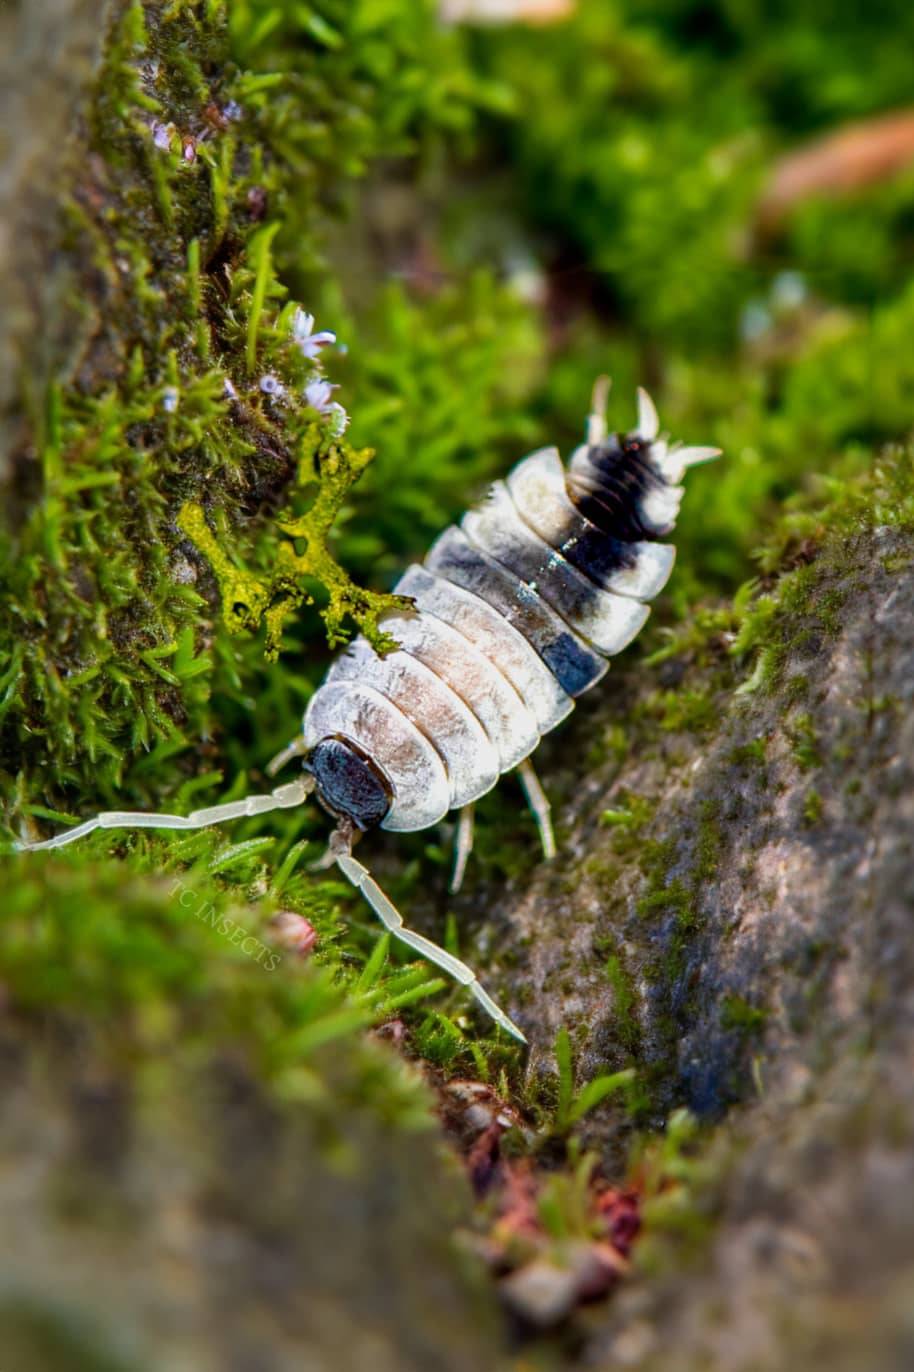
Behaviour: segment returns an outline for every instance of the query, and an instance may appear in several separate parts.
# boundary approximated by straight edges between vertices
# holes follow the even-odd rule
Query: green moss
[[[652,667],[676,657],[689,657],[701,666],[711,662],[727,640],[732,641],[733,632],[738,625],[741,602],[754,587],[754,583],[749,583],[744,597],[735,599],[733,606],[717,607],[712,608],[695,606],[686,623],[674,631],[667,631],[662,645],[649,653],[646,659],[646,665]]]
[[[785,731],[791,743],[793,756],[801,771],[807,771],[821,764],[822,759],[811,716],[807,713],[802,713],[791,721],[785,722]]]
[[[650,820],[655,810],[655,802],[649,798],[635,794],[626,790],[621,790],[617,793],[615,806],[602,811],[599,818],[600,825],[613,831],[613,849],[621,855],[631,852],[638,844],[640,835]]]
[[[720,1020],[723,1028],[737,1032],[745,1036],[755,1036],[762,1032],[768,1019],[768,1012],[760,1007],[754,1006],[741,997],[734,995],[725,996],[721,1004]]]
[[[694,879],[698,883],[710,882],[715,876],[722,847],[722,840],[719,824],[720,803],[715,799],[710,798],[702,802],[700,809],[700,820],[695,851]]]
[[[208,704],[212,655],[204,650],[210,611],[182,554],[177,514],[195,492],[237,532],[252,502],[276,498],[289,481],[306,438],[315,452],[327,439],[312,417],[280,413],[258,386],[260,371],[294,357],[268,254],[270,231],[259,229],[249,198],[257,188],[278,191],[283,175],[262,120],[264,105],[237,74],[230,79],[224,5],[211,3],[197,14],[132,0],[114,22],[88,117],[88,148],[69,206],[73,254],[85,273],[85,309],[95,310],[77,373],[52,389],[35,422],[44,497],[3,548],[4,613],[0,622],[5,667],[0,752],[17,778],[12,803],[35,814],[34,796],[51,780],[58,794],[82,780],[100,797],[122,790],[126,758],[162,742],[173,753],[213,727]],[[330,618],[345,606],[370,619],[379,607],[370,596],[360,598],[317,538],[307,569],[334,582]],[[324,500],[338,510],[343,495],[329,490]],[[247,101],[237,120],[232,103],[240,92]]]
[[[809,548],[803,564],[781,575],[775,591],[748,597],[731,651],[736,657],[754,659],[751,672],[739,688],[740,695],[781,690],[788,704],[801,704],[811,688],[808,675],[795,666],[795,658],[813,652],[821,638],[835,638],[842,630],[842,608],[853,591],[847,556],[854,556],[854,539],[879,527],[906,527],[914,520],[914,465],[909,449],[893,451],[866,476],[833,486],[832,499],[816,516],[815,557]],[[799,742],[798,762],[812,764],[811,742]],[[776,533],[772,546],[783,550],[783,544]]]
[[[673,734],[706,735],[733,686],[776,699],[798,765],[809,772],[822,762],[809,720],[816,672],[793,660],[842,631],[843,583],[860,534],[914,521],[911,452],[888,444],[909,430],[914,293],[906,277],[911,179],[864,193],[840,215],[809,204],[761,249],[752,231],[755,196],[773,151],[824,125],[902,100],[909,78],[901,41],[883,62],[884,23],[846,15],[824,27],[801,5],[772,33],[759,12],[711,3],[698,26],[669,7],[584,0],[564,25],[472,33],[441,25],[431,0],[328,0],[290,7],[263,0],[186,6],[136,1],[118,6],[87,115],[62,249],[75,274],[71,357],[48,392],[22,382],[30,454],[15,494],[22,516],[0,550],[0,759],[5,802],[18,827],[115,804],[186,807],[226,786],[231,797],[260,784],[258,765],[285,740],[326,663],[326,646],[359,627],[382,649],[393,576],[527,447],[577,440],[593,375],[611,366],[616,378],[613,423],[628,424],[635,381],[649,382],[673,436],[722,444],[725,461],[688,477],[675,579],[655,606],[642,663],[655,688],[589,747],[586,768],[636,756],[672,787],[689,786]],[[96,837],[67,862],[22,862],[0,972],[17,1013],[89,1023],[111,1053],[152,1060],[178,1042],[201,1054],[230,1044],[277,1093],[344,1110],[359,1095],[405,1128],[428,1122],[428,1098],[364,1037],[366,1028],[403,1013],[412,1051],[444,1072],[475,1073],[522,1098],[518,1050],[480,1036],[465,999],[385,942],[352,892],[299,870],[318,850],[325,823],[310,812],[243,823],[229,835]],[[641,1042],[636,985],[616,941],[595,945],[613,996],[613,1031],[626,1054],[656,1056],[627,1088],[627,1108],[655,1114],[695,992],[683,974],[696,965],[725,821],[709,802],[654,829],[658,801],[621,791],[600,821],[611,832],[585,868],[621,915],[631,859],[640,866],[638,967],[658,1004],[656,1044]],[[530,820],[496,798],[482,804],[476,870],[495,883],[528,877],[535,841]],[[299,298],[348,345],[323,359],[352,419],[347,429],[301,400],[313,370],[290,335]],[[407,914],[444,896],[445,845],[423,835],[384,855],[385,880]],[[270,919],[281,904],[313,923],[319,942],[311,961],[267,970]],[[647,1228],[700,1226],[691,1197],[658,1186]],[[538,1109],[574,1138],[581,1097],[560,1082],[543,1087]],[[574,1180],[560,1170],[544,1217],[556,1233],[577,1232]],[[749,1037],[766,1012],[735,996],[722,1002],[723,1026]],[[765,740],[736,747],[728,759],[760,786]],[[352,1065],[348,1100],[330,1099],[326,1052]],[[687,1172],[689,1123],[679,1118],[663,1168]],[[575,989],[570,951],[545,988]],[[541,992],[530,979],[514,993],[534,1017]],[[817,824],[822,799],[809,790],[802,817]],[[557,892],[575,885],[574,870],[553,879]]]
[[[335,1109],[324,1057],[331,1044],[347,1054],[356,1074],[351,1086],[376,1108],[412,1127],[427,1117],[423,1092],[394,1059],[373,1048],[360,1031],[439,991],[442,984],[419,968],[390,966],[386,939],[374,944],[371,956],[357,959],[336,946],[335,884],[317,885],[287,864],[266,865],[264,844],[238,844],[214,856],[214,835],[194,835],[181,856],[192,865],[181,871],[157,839],[139,840],[132,849],[130,871],[119,865],[17,862],[17,878],[8,903],[0,972],[11,1006],[23,1015],[51,1015],[86,1028],[106,1056],[120,1063],[150,1061],[177,1041],[183,1057],[237,1050],[264,1084],[284,1098],[304,1093],[327,1109]],[[304,915],[318,931],[318,951],[307,963],[280,942],[271,922],[280,908]]]
[[[751,740],[745,744],[739,745],[730,751],[729,759],[734,765],[756,767],[765,763],[767,758],[767,745],[768,741],[764,736]]]
[[[703,889],[715,876],[721,843],[717,818],[717,804],[707,800],[702,806],[697,828],[687,843],[684,856],[679,840],[672,838],[645,843],[641,865],[646,887],[636,906],[642,917],[664,912],[674,915],[674,931],[668,947],[666,973],[674,978],[680,971],[686,946],[691,938],[701,927],[700,901]],[[685,868],[685,875],[671,875],[677,866]]]
[[[613,1028],[626,1051],[633,1054],[637,1052],[641,1035],[640,1026],[637,1014],[638,1000],[634,982],[620,955],[614,954],[607,959],[605,972],[613,993]]]
[[[670,878],[668,868],[661,855],[670,854],[671,844],[665,842],[652,845],[646,855],[648,878],[648,889],[638,902],[638,914],[648,915],[658,911],[671,911],[676,915],[677,921],[685,925],[692,921],[692,904],[689,892],[684,881],[678,877]]]
[[[645,701],[644,710],[657,718],[660,726],[664,731],[701,733],[712,728],[719,717],[719,704],[713,692],[707,689],[694,688],[685,690],[658,692]]]

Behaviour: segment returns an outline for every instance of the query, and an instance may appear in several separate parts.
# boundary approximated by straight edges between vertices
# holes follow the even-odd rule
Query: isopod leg
[[[268,776],[272,777],[289,762],[298,757],[304,756],[308,751],[304,736],[300,734],[276,754],[266,765],[264,770]]]
[[[327,846],[321,856],[306,864],[308,872],[317,873],[329,870],[337,861],[338,853],[332,841]]]
[[[466,870],[467,862],[472,851],[474,839],[474,809],[471,804],[463,807],[459,813],[457,831],[455,841],[455,856],[453,872],[449,888],[450,894],[455,894],[460,890]]]
[[[337,864],[344,875],[361,893],[390,933],[469,989],[479,1003],[497,1024],[520,1041],[526,1043],[524,1034],[500,1008],[479,983],[473,970],[451,954],[420,934],[405,927],[400,913],[380,888],[366,869],[338,844],[336,855]]]
[[[547,862],[556,856],[556,847],[551,818],[551,805],[530,762],[527,758],[520,765],[518,769],[520,779],[529,806],[538,828],[544,858]]]

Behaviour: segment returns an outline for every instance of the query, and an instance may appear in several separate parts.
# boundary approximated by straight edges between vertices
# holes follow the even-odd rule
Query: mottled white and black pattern
[[[648,602],[662,589],[673,567],[674,548],[660,540],[672,531],[684,489],[676,482],[688,463],[712,456],[712,449],[672,449],[657,437],[653,406],[642,398],[639,430],[624,436],[596,434],[574,453],[566,470],[556,449],[543,449],[522,460],[503,481],[495,482],[486,499],[438,538],[421,566],[411,566],[394,589],[415,599],[415,613],[389,615],[382,624],[401,646],[383,660],[360,638],[343,654],[311,701],[304,722],[304,738],[322,795],[321,744],[328,738],[348,740],[386,782],[391,803],[380,827],[400,831],[422,829],[481,796],[534,751],[541,737],[572,710],[573,700],[598,682],[608,668],[608,659],[631,643],[648,618]],[[373,827],[340,789],[334,785],[324,801],[358,828]]]
[[[195,811],[188,816],[108,811],[48,841],[19,845],[23,848],[58,848],[98,828],[157,827],[188,829],[301,804],[312,792],[338,822],[326,856],[360,890],[390,932],[468,987],[494,1021],[522,1041],[522,1032],[483,989],[471,967],[403,924],[402,917],[352,853],[354,839],[369,829],[420,830],[460,811],[454,890],[459,884],[472,843],[471,805],[516,767],[536,818],[546,858],[555,853],[548,805],[528,759],[542,738],[572,711],[575,698],[596,684],[609,668],[608,659],[625,648],[645,625],[649,606],[672,572],[675,550],[665,539],[673,529],[684,489],[678,483],[689,466],[718,455],[718,449],[671,447],[659,436],[656,412],[645,392],[639,391],[638,430],[623,436],[607,434],[603,411],[607,384],[599,382],[585,444],[574,453],[566,470],[556,448],[543,449],[520,461],[480,504],[439,537],[421,565],[410,566],[394,589],[415,602],[412,610],[385,616],[381,625],[400,646],[382,659],[361,636],[337,659],[307,707],[302,734],[267,767],[271,774],[294,757],[304,757],[304,776],[271,792]]]

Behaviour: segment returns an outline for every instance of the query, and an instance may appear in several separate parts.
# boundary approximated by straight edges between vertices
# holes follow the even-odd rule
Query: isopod
[[[363,895],[390,933],[466,986],[496,1023],[522,1042],[525,1036],[485,991],[471,967],[404,924],[402,916],[351,851],[357,837],[373,829],[414,832],[436,824],[452,809],[459,812],[452,891],[459,887],[472,845],[472,807],[506,772],[517,768],[548,860],[555,852],[549,805],[529,760],[541,737],[568,716],[576,699],[605,675],[609,658],[627,646],[644,625],[652,601],[671,574],[676,549],[662,540],[675,526],[687,468],[720,455],[719,448],[670,445],[660,433],[657,412],[647,392],[639,388],[637,428],[623,435],[607,432],[608,378],[597,380],[584,441],[565,468],[556,447],[543,448],[521,460],[481,503],[438,537],[422,564],[409,567],[394,589],[414,601],[414,609],[388,614],[381,623],[399,646],[383,658],[360,636],[336,659],[306,708],[302,733],[267,766],[271,776],[293,758],[303,757],[303,776],[272,791],[181,815],[107,811],[47,841],[17,844],[21,851],[58,848],[100,828],[135,827],[191,829],[302,804],[312,794],[337,821],[325,855]]]

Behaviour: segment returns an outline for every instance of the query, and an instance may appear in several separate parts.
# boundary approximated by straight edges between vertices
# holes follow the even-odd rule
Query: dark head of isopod
[[[350,741],[342,737],[330,737],[319,742],[311,751],[304,766],[315,778],[315,795],[323,807],[337,819],[349,822],[362,832],[380,826],[390,808],[393,794],[389,783],[377,765]]]

